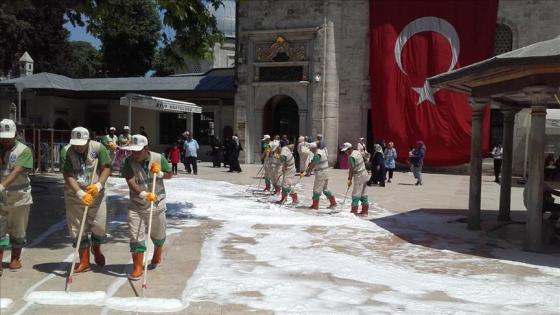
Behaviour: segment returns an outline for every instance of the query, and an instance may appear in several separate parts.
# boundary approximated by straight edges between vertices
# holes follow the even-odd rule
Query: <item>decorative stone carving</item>
[[[307,56],[306,57],[306,52],[307,48],[305,43],[294,43],[290,44],[284,37],[278,36],[273,44],[258,44],[256,47],[256,58],[258,62],[274,62],[297,61],[305,61]]]

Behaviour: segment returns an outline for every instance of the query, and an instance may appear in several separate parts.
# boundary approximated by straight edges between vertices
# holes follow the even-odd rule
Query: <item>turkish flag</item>
[[[370,0],[370,24],[371,30],[370,67],[373,134],[376,140],[394,141],[400,162],[404,162],[408,156],[409,147],[421,140],[425,142],[427,148],[424,163],[429,166],[448,166],[466,163],[470,160],[471,120],[472,111],[466,95],[444,90],[432,90],[427,83],[426,78],[483,60],[493,56],[494,38],[497,16],[497,0]],[[489,152],[489,107],[483,122],[483,152]]]

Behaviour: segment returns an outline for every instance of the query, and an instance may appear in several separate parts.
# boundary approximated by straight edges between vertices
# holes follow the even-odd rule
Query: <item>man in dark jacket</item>
[[[379,144],[374,144],[374,154],[370,157],[371,165],[371,175],[370,179],[367,184],[369,186],[377,185],[378,183],[380,187],[385,187],[385,172],[386,172],[384,156],[382,146]]]
[[[422,176],[422,172],[423,162],[426,150],[426,147],[423,141],[417,141],[416,146],[410,153],[409,156],[412,166],[412,171],[417,181],[414,185],[423,185]]]

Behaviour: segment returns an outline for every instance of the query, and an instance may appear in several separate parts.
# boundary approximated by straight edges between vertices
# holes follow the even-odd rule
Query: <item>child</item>
[[[177,142],[175,142],[173,147],[169,150],[168,157],[172,165],[172,169],[173,175],[177,175],[177,165],[180,161],[181,151]]]

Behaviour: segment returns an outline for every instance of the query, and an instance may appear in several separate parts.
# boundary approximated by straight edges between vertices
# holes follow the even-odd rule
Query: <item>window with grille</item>
[[[496,25],[495,40],[495,56],[512,50],[513,40],[513,31],[509,26],[504,24],[499,23]]]

